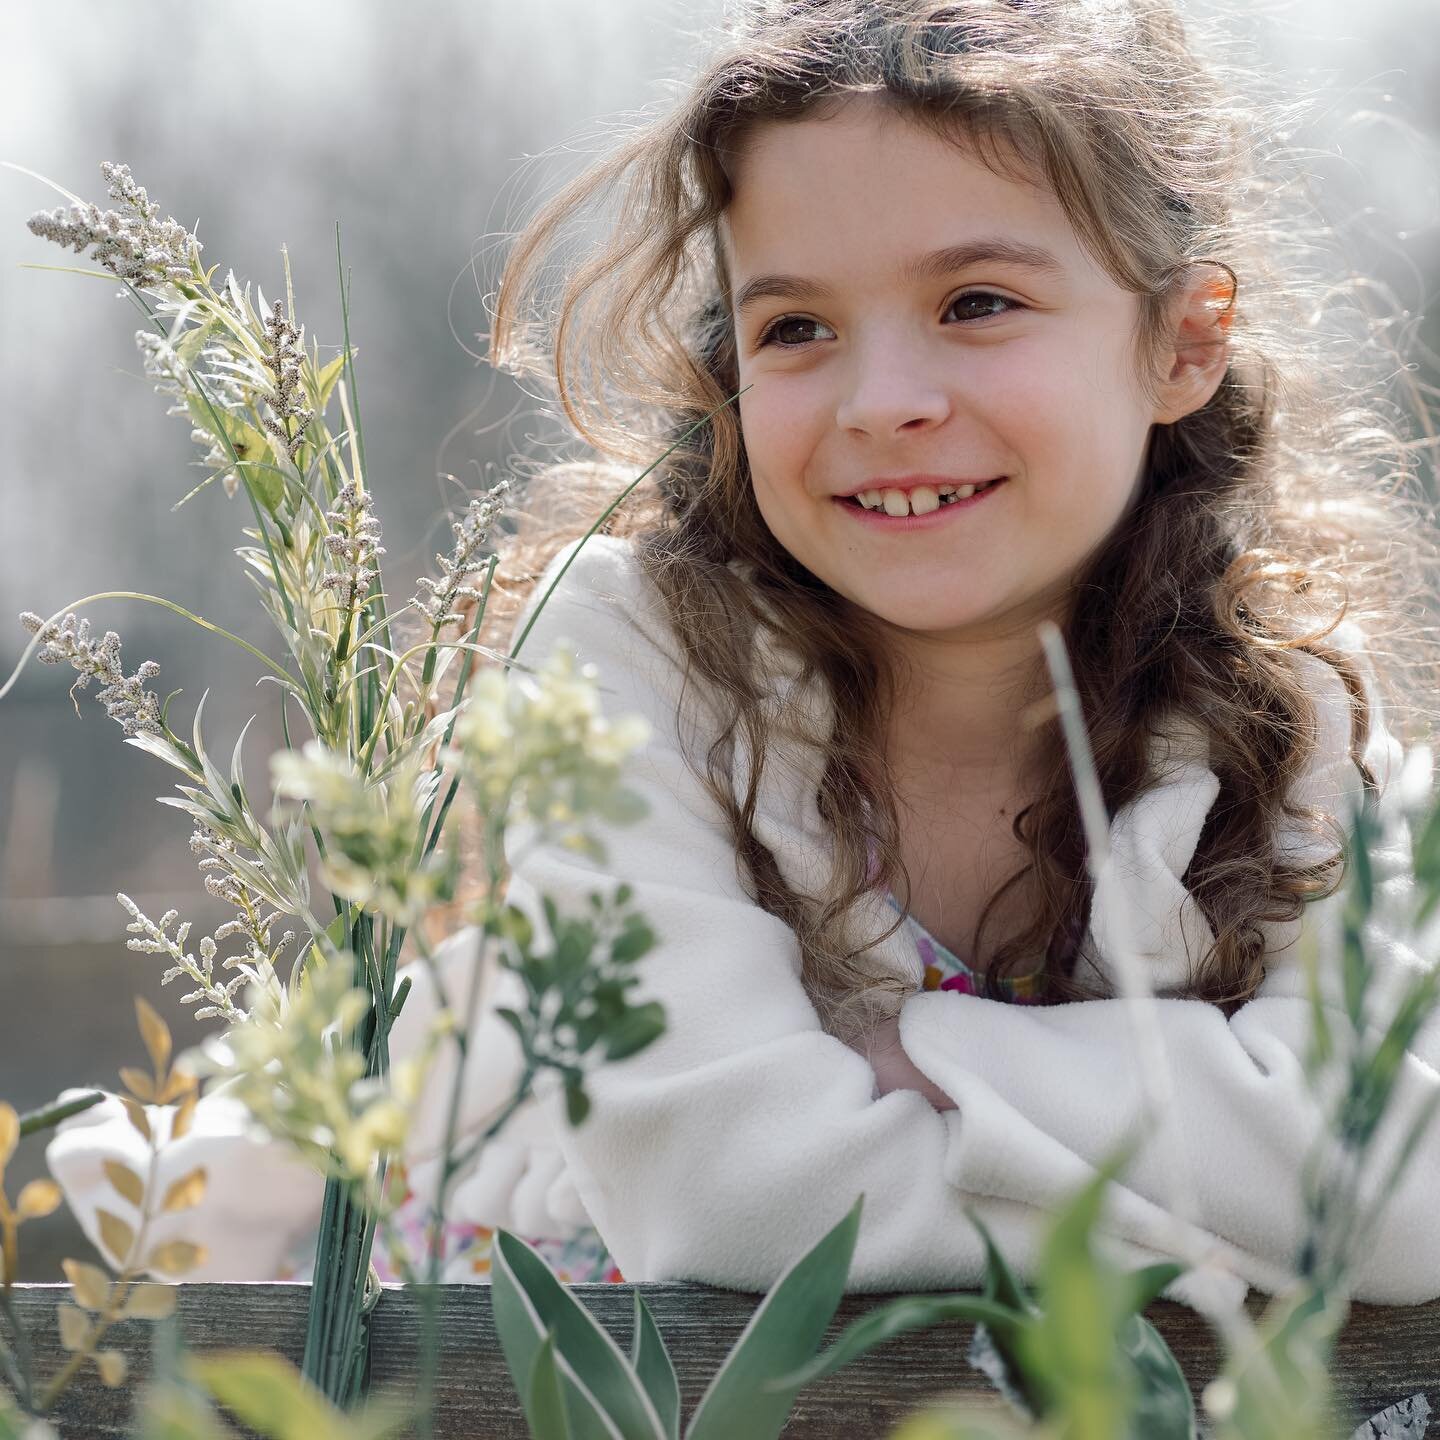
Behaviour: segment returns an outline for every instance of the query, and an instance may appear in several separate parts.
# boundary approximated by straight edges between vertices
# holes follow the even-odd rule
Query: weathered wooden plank
[[[999,1411],[1004,1405],[963,1358],[972,1327],[959,1323],[897,1338],[802,1394],[785,1433],[787,1440],[886,1437],[904,1415],[941,1394],[963,1394]],[[685,1283],[576,1285],[577,1295],[624,1352],[629,1350],[633,1291],[638,1289],[653,1313],[674,1359],[687,1417],[760,1302],[756,1295]],[[441,1436],[503,1440],[528,1434],[494,1333],[488,1284],[440,1286],[437,1431]],[[1440,1301],[1422,1307],[1355,1306],[1339,1342],[1334,1373],[1343,1424],[1349,1427],[1401,1399],[1422,1391],[1440,1406]],[[308,1286],[293,1284],[195,1284],[179,1286],[177,1311],[188,1344],[200,1351],[236,1346],[273,1349],[298,1363],[303,1347]],[[135,1386],[149,1371],[149,1322],[126,1321],[112,1329],[110,1341],[130,1357],[133,1375],[125,1388],[109,1392],[91,1371],[69,1391],[57,1414],[64,1434],[96,1439],[125,1435]],[[388,1286],[375,1310],[371,1386],[410,1394],[414,1389],[422,1320],[418,1293]],[[1213,1334],[1200,1316],[1184,1307],[1158,1301],[1147,1313],[1176,1354],[1197,1396],[1218,1368]],[[38,1370],[48,1376],[63,1360],[52,1312],[69,1288],[63,1285],[20,1285],[13,1292],[36,1345]],[[846,1295],[827,1338],[892,1296]],[[1252,1294],[1246,1308],[1258,1318],[1267,1297]]]

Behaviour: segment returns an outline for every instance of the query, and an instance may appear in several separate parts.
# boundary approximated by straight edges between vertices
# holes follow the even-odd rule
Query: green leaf
[[[588,1115],[591,1107],[590,1101],[579,1082],[572,1082],[565,1085],[565,1098],[568,1124],[573,1128],[580,1126]]]
[[[1090,1240],[1101,1214],[1107,1186],[1133,1154],[1137,1141],[1132,1138],[1119,1147],[1057,1217],[1042,1249],[1039,1268],[1042,1314],[1020,1336],[1021,1366],[1030,1390],[1042,1397],[1038,1412],[1044,1418],[1059,1418],[1072,1440],[1109,1440],[1124,1433],[1134,1386],[1133,1374],[1120,1353],[1118,1334],[1125,1312],[1125,1301],[1136,1289],[1118,1270],[1092,1252]]]
[[[1125,1276],[1130,1293],[1124,1302],[1126,1309],[1135,1312],[1144,1311],[1171,1282],[1187,1272],[1187,1267],[1175,1261],[1165,1261],[1131,1271]]]
[[[1331,1306],[1320,1291],[1304,1286],[1288,1295],[1276,1297],[1242,1350],[1228,1352],[1220,1377],[1234,1387],[1235,1403],[1225,1426],[1216,1432],[1228,1440],[1246,1440],[1252,1436],[1284,1435],[1287,1440],[1321,1440],[1331,1434],[1324,1415],[1329,1406],[1329,1362],[1335,1336],[1342,1325],[1348,1308],[1343,1301]]]
[[[611,959],[614,964],[629,964],[639,959],[654,946],[656,939],[655,933],[638,917],[630,917],[625,927],[611,945]]]
[[[346,938],[345,912],[341,911],[325,928],[322,933],[334,948],[338,950],[344,947]],[[326,959],[323,948],[316,942],[312,942],[312,953],[322,961]]]
[[[1046,1387],[1029,1372],[1024,1333],[1042,1312],[1027,1290],[1022,1286],[984,1222],[973,1208],[966,1206],[966,1215],[980,1236],[987,1256],[982,1292],[986,1298],[1002,1306],[1016,1321],[1011,1327],[978,1326],[967,1353],[967,1362],[989,1378],[999,1392],[1028,1420],[1043,1411],[1048,1395]]]
[[[285,487],[284,477],[271,468],[267,469],[271,453],[269,439],[240,416],[232,413],[217,404],[212,415],[210,407],[200,395],[187,392],[187,405],[197,426],[211,434],[216,434],[216,421],[242,463],[237,473],[248,477],[258,499],[273,515],[283,498]]]
[[[528,951],[534,939],[534,926],[528,915],[514,904],[507,904],[501,914],[498,921],[499,933],[503,938],[510,939],[522,953]]]
[[[188,1354],[182,1363],[184,1371],[246,1425],[271,1440],[347,1440],[351,1433],[345,1416],[333,1408],[321,1393],[291,1364],[272,1352],[234,1350],[209,1353],[203,1357]]]
[[[1133,1368],[1137,1387],[1130,1417],[1128,1434],[1135,1440],[1196,1440],[1197,1421],[1193,1398],[1179,1363],[1159,1332],[1139,1314],[1131,1314],[1122,1325],[1118,1339],[1121,1350]]]
[[[222,1423],[207,1400],[194,1391],[172,1384],[143,1387],[137,1409],[135,1434],[146,1440],[233,1440],[234,1432]],[[4,1430],[0,1427],[0,1440],[4,1440]]]
[[[983,1324],[1006,1333],[1014,1333],[1020,1318],[993,1301],[971,1294],[943,1295],[921,1294],[897,1298],[854,1321],[828,1349],[804,1366],[767,1382],[763,1388],[770,1390],[788,1390],[791,1395],[838,1370],[855,1359],[897,1336],[957,1319]]]
[[[25,1440],[21,1425],[29,1426],[29,1421],[23,1417],[9,1405],[7,1397],[0,1393],[0,1440]]]
[[[567,1402],[574,1435],[586,1435],[585,1391],[622,1440],[665,1440],[661,1421],[644,1388],[609,1335],[559,1281],[534,1248],[501,1227],[495,1233],[492,1255],[492,1308],[503,1351],[518,1392],[529,1401],[522,1384],[528,1385],[544,1335],[553,1334]],[[527,1420],[534,1421],[527,1403]]]
[[[987,1227],[973,1208],[967,1206],[965,1210],[967,1217],[980,1235],[986,1254],[986,1269],[982,1293],[1002,1306],[1025,1315],[1034,1316],[1039,1314],[1039,1308],[1025,1288],[1020,1283]]]
[[[174,347],[177,355],[184,366],[188,369],[195,365],[201,350],[216,328],[216,322],[211,318],[189,329]]]
[[[528,1382],[525,1412],[533,1440],[569,1440],[570,1431],[566,1416],[565,1400],[557,1367],[553,1331],[548,1331],[537,1351]]]
[[[862,1192],[847,1214],[806,1254],[785,1271],[763,1301],[703,1395],[686,1432],[686,1440],[773,1440],[781,1434],[799,1389],[770,1390],[767,1383],[788,1374],[813,1358],[842,1298],[856,1242],[864,1197]]]
[[[649,1308],[637,1288],[633,1291],[634,1309],[630,1363],[645,1389],[661,1420],[666,1440],[679,1440],[679,1428],[681,1403],[677,1377],[671,1358]]]
[[[661,1002],[651,1001],[629,1010],[607,1033],[605,1039],[607,1060],[620,1060],[639,1052],[660,1036],[665,1031],[665,1011]]]
[[[318,402],[315,408],[317,415],[323,415],[331,394],[343,371],[345,356],[343,352],[320,370],[317,378]],[[359,353],[357,348],[351,353]]]
[[[239,803],[251,809],[248,795],[245,789],[242,758],[244,740],[250,726],[257,717],[253,714],[242,728],[233,751],[230,773],[231,777],[231,794],[237,797]]]

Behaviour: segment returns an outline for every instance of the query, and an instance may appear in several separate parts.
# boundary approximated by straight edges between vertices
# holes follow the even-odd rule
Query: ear
[[[1216,262],[1196,262],[1193,275],[1172,303],[1170,314],[1170,342],[1162,357],[1162,372],[1153,419],[1158,423],[1171,423],[1204,406],[1216,392],[1229,362],[1228,337],[1236,300],[1237,282],[1232,271]]]

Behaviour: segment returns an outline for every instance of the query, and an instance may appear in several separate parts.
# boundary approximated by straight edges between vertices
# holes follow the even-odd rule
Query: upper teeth
[[[938,487],[918,486],[907,492],[893,488],[865,490],[857,493],[855,498],[868,509],[884,509],[887,514],[898,517],[913,513],[917,515],[929,513],[939,508],[942,495],[962,499],[973,496],[978,486],[966,484],[961,486],[943,485]]]

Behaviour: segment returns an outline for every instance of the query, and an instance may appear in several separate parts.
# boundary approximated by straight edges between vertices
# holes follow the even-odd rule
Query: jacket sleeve
[[[1230,1017],[1204,1001],[1157,997],[1153,1011],[1172,1081],[1171,1123],[1186,1149],[1195,1223],[1255,1256],[1290,1268],[1302,1242],[1301,1170],[1325,1118],[1301,1068],[1312,1024],[1299,936],[1310,929],[1319,943],[1321,987],[1341,1032],[1345,1028],[1337,974],[1341,892],[1309,904],[1297,923],[1267,926],[1266,975],[1256,994]],[[947,990],[910,995],[901,1012],[901,1041],[912,1062],[951,1097],[962,1117],[986,1113],[983,1125],[959,1122],[965,1174],[996,1194],[1029,1194],[1046,1162],[1037,1140],[1094,1164],[1141,1125],[1143,1091],[1129,1002],[1121,998],[1022,1009]],[[1219,787],[1210,768],[1192,759],[1114,819],[1111,860],[1094,891],[1090,927],[1092,944],[1111,959],[1128,932],[1135,952],[1150,970],[1183,974],[1188,946],[1211,933],[1180,882]],[[1382,786],[1383,841],[1373,860],[1377,903],[1365,930],[1366,951],[1376,970],[1366,1015],[1371,1028],[1388,1023],[1402,987],[1436,960],[1436,945],[1408,931],[1403,920],[1414,894],[1410,839],[1398,781],[1402,751],[1378,712],[1371,669],[1352,629],[1346,638],[1370,685],[1374,722],[1365,758]],[[1352,1277],[1354,1299],[1413,1305],[1440,1297],[1440,1127],[1429,1127]],[[1320,746],[1295,798],[1325,808],[1344,824],[1360,792],[1360,773],[1348,756],[1349,705],[1334,669],[1306,656],[1315,678]],[[1392,1103],[1376,1138],[1367,1173],[1368,1192],[1377,1188],[1410,1124],[1440,1088],[1440,1026],[1431,1021],[1402,1060]],[[1176,1176],[1158,1136],[1148,1141],[1124,1176],[1128,1189],[1168,1205]],[[1297,860],[1333,849],[1292,837],[1288,849]]]
[[[583,908],[590,893],[628,883],[658,942],[638,963],[634,1000],[660,1000],[667,1028],[646,1050],[587,1072],[591,1111],[577,1128],[567,1124],[558,1077],[545,1071],[538,1086],[581,1201],[627,1279],[686,1279],[751,1291],[766,1290],[865,1194],[849,1290],[972,1288],[983,1278],[982,1246],[964,1208],[972,1204],[1022,1273],[1031,1271],[1052,1200],[1085,1178],[1086,1168],[1057,1142],[1047,1142],[1057,1168],[1027,1193],[997,1195],[956,1182],[968,1138],[969,1111],[940,1114],[915,1091],[898,1090],[877,1099],[874,1073],[865,1057],[825,1031],[801,984],[798,942],[789,927],[753,902],[740,885],[733,845],[718,809],[685,763],[677,716],[698,714],[695,691],[683,689],[683,668],[659,637],[665,633],[629,545],[598,535],[584,545],[537,618],[519,658],[536,666],[559,644],[596,667],[606,715],[643,714],[652,739],[627,765],[627,781],[649,805],[646,819],[626,826],[595,826],[608,851],[603,866],[513,824],[507,839],[511,898],[546,935],[541,897],[550,896],[563,913]],[[1126,1200],[1131,1235],[1102,1237],[1115,1257],[1137,1265],[1160,1257],[1144,1240],[1166,1231],[1160,1207],[1133,1194]],[[1274,1279],[1267,1268],[1187,1226],[1194,1248],[1248,1269],[1247,1280]],[[576,547],[572,543],[549,566],[516,633]],[[1168,1294],[1204,1308],[1182,1277]],[[1225,1300],[1244,1294],[1245,1284],[1225,1275]]]

